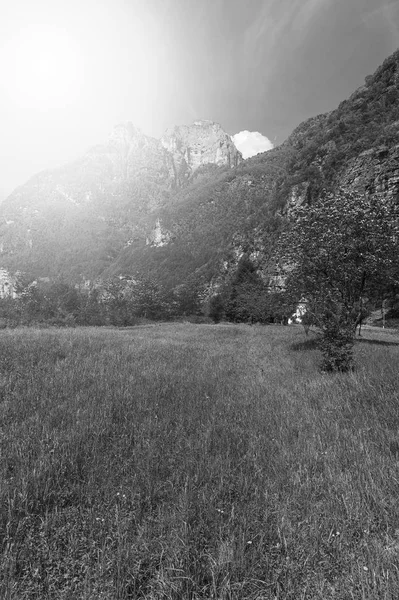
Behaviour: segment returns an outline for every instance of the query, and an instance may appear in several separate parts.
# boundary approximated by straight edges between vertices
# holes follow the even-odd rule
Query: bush
[[[216,295],[211,298],[209,305],[209,317],[214,321],[212,322],[217,323],[222,320],[224,313],[224,307],[222,298],[220,295]]]
[[[321,366],[322,370],[328,372],[347,372],[354,369],[353,348],[354,343],[353,336],[353,328],[348,325],[344,325],[335,319],[331,318],[325,322],[323,329],[323,337],[320,343],[320,347],[323,355],[323,360]]]

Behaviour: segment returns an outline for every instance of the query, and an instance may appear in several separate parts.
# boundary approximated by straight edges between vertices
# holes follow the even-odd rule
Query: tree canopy
[[[399,205],[392,200],[381,201],[371,197],[340,192],[335,195],[321,198],[309,205],[301,205],[292,210],[279,243],[279,265],[285,279],[285,297],[297,302],[305,300],[324,336],[324,343],[328,338],[334,348],[324,348],[326,357],[325,367],[329,370],[346,370],[351,364],[351,339],[365,299],[382,300],[389,292],[399,287]],[[337,349],[337,344],[342,348],[343,356],[331,362],[331,354],[341,354]]]

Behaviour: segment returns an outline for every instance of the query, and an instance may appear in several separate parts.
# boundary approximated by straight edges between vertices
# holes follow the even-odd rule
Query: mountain
[[[218,124],[208,121],[199,121],[188,127],[177,127],[167,132],[161,141],[145,135],[130,123],[116,126],[105,143],[94,147],[83,157],[60,168],[39,173],[14,191],[0,206],[0,260],[2,266],[12,271],[19,270],[26,271],[36,276],[50,276],[61,275],[70,281],[96,278],[112,264],[123,248],[146,241],[147,234],[156,218],[150,216],[156,211],[169,204],[178,189],[187,183],[201,166],[218,165],[237,166],[243,158],[229,137]]]
[[[180,189],[169,205],[160,208],[157,215],[159,245],[154,241],[145,247],[124,249],[116,263],[118,270],[125,271],[133,264],[141,270],[152,274],[166,285],[174,286],[195,274],[196,278],[204,284],[216,288],[234,273],[241,256],[245,253],[265,279],[270,275],[272,267],[271,257],[273,253],[281,221],[294,204],[312,201],[322,193],[340,189],[374,195],[399,201],[399,50],[384,61],[373,75],[367,77],[365,83],[333,111],[313,117],[300,124],[283,144],[274,149],[246,160],[233,169],[220,169],[196,174],[186,187]],[[159,237],[162,227],[167,238]]]
[[[236,167],[242,160],[242,156],[237,150],[230,136],[225,133],[219,124],[206,120],[195,121],[191,126],[177,126],[167,131],[161,139],[161,144],[172,156],[175,180],[181,185],[202,165],[211,164],[219,166],[226,165],[230,167]]]
[[[373,75],[367,77],[363,85],[331,112],[314,117],[300,124],[283,144],[267,152],[243,161],[228,135],[215,122],[203,121],[171,129],[159,140],[147,137],[130,124],[117,127],[105,144],[94,148],[81,159],[60,169],[41,173],[16,190],[0,207],[0,265],[11,270],[26,270],[41,276],[60,274],[72,281],[140,272],[172,288],[192,279],[213,290],[233,274],[244,252],[262,276],[267,277],[271,268],[270,262],[281,221],[294,204],[311,201],[325,191],[353,190],[399,201],[399,50],[385,60]]]

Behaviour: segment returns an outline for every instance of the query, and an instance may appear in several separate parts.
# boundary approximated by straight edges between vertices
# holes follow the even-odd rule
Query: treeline
[[[295,304],[289,301],[279,292],[272,292],[269,280],[263,279],[256,267],[245,253],[241,258],[233,277],[220,289],[219,293],[210,299],[208,313],[213,320],[217,322],[223,319],[233,322],[260,323],[277,323],[288,324],[288,319],[295,310]]]
[[[116,277],[88,287],[69,284],[63,281],[36,281],[28,283],[19,282],[16,288],[17,298],[7,297],[0,299],[0,327],[14,327],[22,325],[39,325],[70,326],[81,325],[94,326],[111,325],[124,327],[135,325],[144,319],[153,320],[172,320],[188,317],[199,322],[202,320],[218,322],[224,320],[233,322],[258,323],[286,322],[296,307],[287,304],[280,293],[271,293],[268,284],[261,276],[256,267],[245,254],[240,260],[234,273],[216,293],[210,293],[209,287],[205,282],[190,278],[183,284],[170,290],[153,280],[145,277],[126,278]]]
[[[114,278],[90,288],[80,288],[61,281],[51,282],[34,282],[17,288],[17,298],[7,297],[0,299],[0,327],[13,327],[21,325],[38,325],[43,324],[59,326],[89,325],[94,326],[108,325],[123,326],[135,325],[140,319],[167,320],[186,315],[202,315],[200,289],[191,283],[180,286],[173,291],[167,291],[160,285],[146,278],[134,279]]]
[[[123,327],[136,325],[146,319],[153,321],[187,318],[197,322],[212,322],[228,321],[236,323],[274,323],[287,324],[296,309],[296,304],[288,294],[281,291],[272,291],[271,282],[263,278],[248,256],[244,253],[235,272],[216,293],[210,295],[207,287],[192,279],[170,291],[165,289],[162,285],[146,278],[135,279],[115,278],[89,288],[79,288],[61,281],[32,283],[24,286],[19,285],[16,298],[7,297],[0,299],[0,327],[47,325],[60,326],[99,326],[110,325]],[[385,293],[385,317],[396,324],[399,317],[399,295]],[[365,317],[381,305],[377,303],[368,302]]]

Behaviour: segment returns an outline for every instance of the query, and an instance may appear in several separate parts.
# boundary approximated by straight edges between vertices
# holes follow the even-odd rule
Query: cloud
[[[273,143],[265,136],[258,132],[251,132],[247,130],[244,130],[232,136],[232,140],[237,148],[242,154],[244,159],[269,150],[274,147]]]

